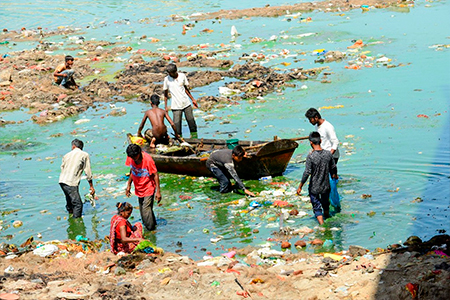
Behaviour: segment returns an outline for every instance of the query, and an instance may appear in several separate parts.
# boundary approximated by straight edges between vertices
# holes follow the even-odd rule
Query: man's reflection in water
[[[81,236],[86,237],[86,228],[84,222],[83,217],[79,218],[74,218],[70,217],[68,220],[68,225],[67,229],[68,239],[76,240],[76,236],[79,235],[83,235]]]

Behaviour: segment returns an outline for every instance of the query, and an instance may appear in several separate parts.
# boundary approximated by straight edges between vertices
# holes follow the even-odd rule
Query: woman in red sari
[[[127,253],[131,253],[134,249],[143,239],[143,228],[142,224],[138,221],[133,227],[128,220],[131,215],[133,208],[131,204],[127,202],[118,202],[116,206],[118,210],[118,214],[113,216],[111,220],[110,235],[110,241],[111,249],[114,254],[121,252]]]

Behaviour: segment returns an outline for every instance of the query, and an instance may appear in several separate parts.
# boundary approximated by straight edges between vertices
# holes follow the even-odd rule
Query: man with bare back
[[[154,93],[151,97],[151,104],[152,108],[146,111],[139,127],[137,134],[139,137],[143,137],[142,134],[142,130],[144,127],[146,121],[148,118],[152,126],[152,129],[147,129],[144,134],[146,139],[150,141],[150,148],[155,148],[157,144],[169,144],[169,138],[166,125],[164,123],[164,117],[169,122],[174,131],[175,136],[177,139],[181,139],[175,128],[175,124],[169,116],[167,111],[159,108],[160,101],[160,97]]]

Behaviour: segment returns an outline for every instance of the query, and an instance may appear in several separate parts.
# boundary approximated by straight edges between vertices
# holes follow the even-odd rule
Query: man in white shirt
[[[320,146],[324,149],[330,151],[332,154],[336,164],[339,159],[339,152],[338,148],[339,142],[333,125],[321,117],[320,113],[314,108],[309,108],[305,114],[311,124],[315,126],[317,132],[319,132],[321,137],[321,142]]]
[[[175,125],[176,131],[182,137],[182,127],[181,123],[183,112],[184,114],[190,130],[191,137],[197,137],[197,126],[193,115],[193,111],[191,103],[189,99],[190,98],[195,109],[198,108],[197,102],[188,89],[189,84],[185,74],[177,72],[177,68],[175,64],[169,64],[166,68],[168,75],[165,77],[163,85],[164,94],[165,110],[168,110],[167,102],[169,97],[169,91],[171,95],[171,108],[173,115],[173,121]]]
[[[90,194],[94,197],[95,191],[92,180],[92,175],[89,154],[83,151],[82,151],[84,144],[81,140],[75,139],[72,142],[72,151],[63,156],[61,167],[61,173],[59,179],[59,183],[66,197],[66,208],[70,215],[72,213],[74,218],[79,218],[82,214],[83,204],[79,192],[79,185],[83,171],[86,173],[87,179],[90,186]]]

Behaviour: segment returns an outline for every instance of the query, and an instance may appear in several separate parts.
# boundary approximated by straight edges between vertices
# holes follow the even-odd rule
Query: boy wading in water
[[[176,128],[174,123],[168,114],[168,112],[158,107],[160,103],[160,97],[154,93],[151,97],[151,104],[152,108],[146,111],[139,127],[137,134],[139,137],[143,137],[142,134],[142,130],[144,126],[147,119],[150,121],[152,128],[145,131],[145,138],[150,141],[150,148],[154,148],[158,144],[169,144],[169,137],[167,132],[167,128],[164,123],[164,119],[167,119],[171,126],[174,131],[175,137],[180,140],[181,138],[177,132]]]
[[[311,203],[312,204],[314,213],[320,225],[324,224],[324,218],[329,218],[329,208],[330,204],[329,199],[331,187],[330,186],[329,173],[332,178],[338,178],[336,165],[331,152],[321,148],[321,138],[319,132],[310,132],[309,139],[313,151],[308,154],[306,161],[305,170],[302,177],[301,182],[297,190],[297,194],[301,195],[302,188],[310,175],[311,177],[308,190]]]

